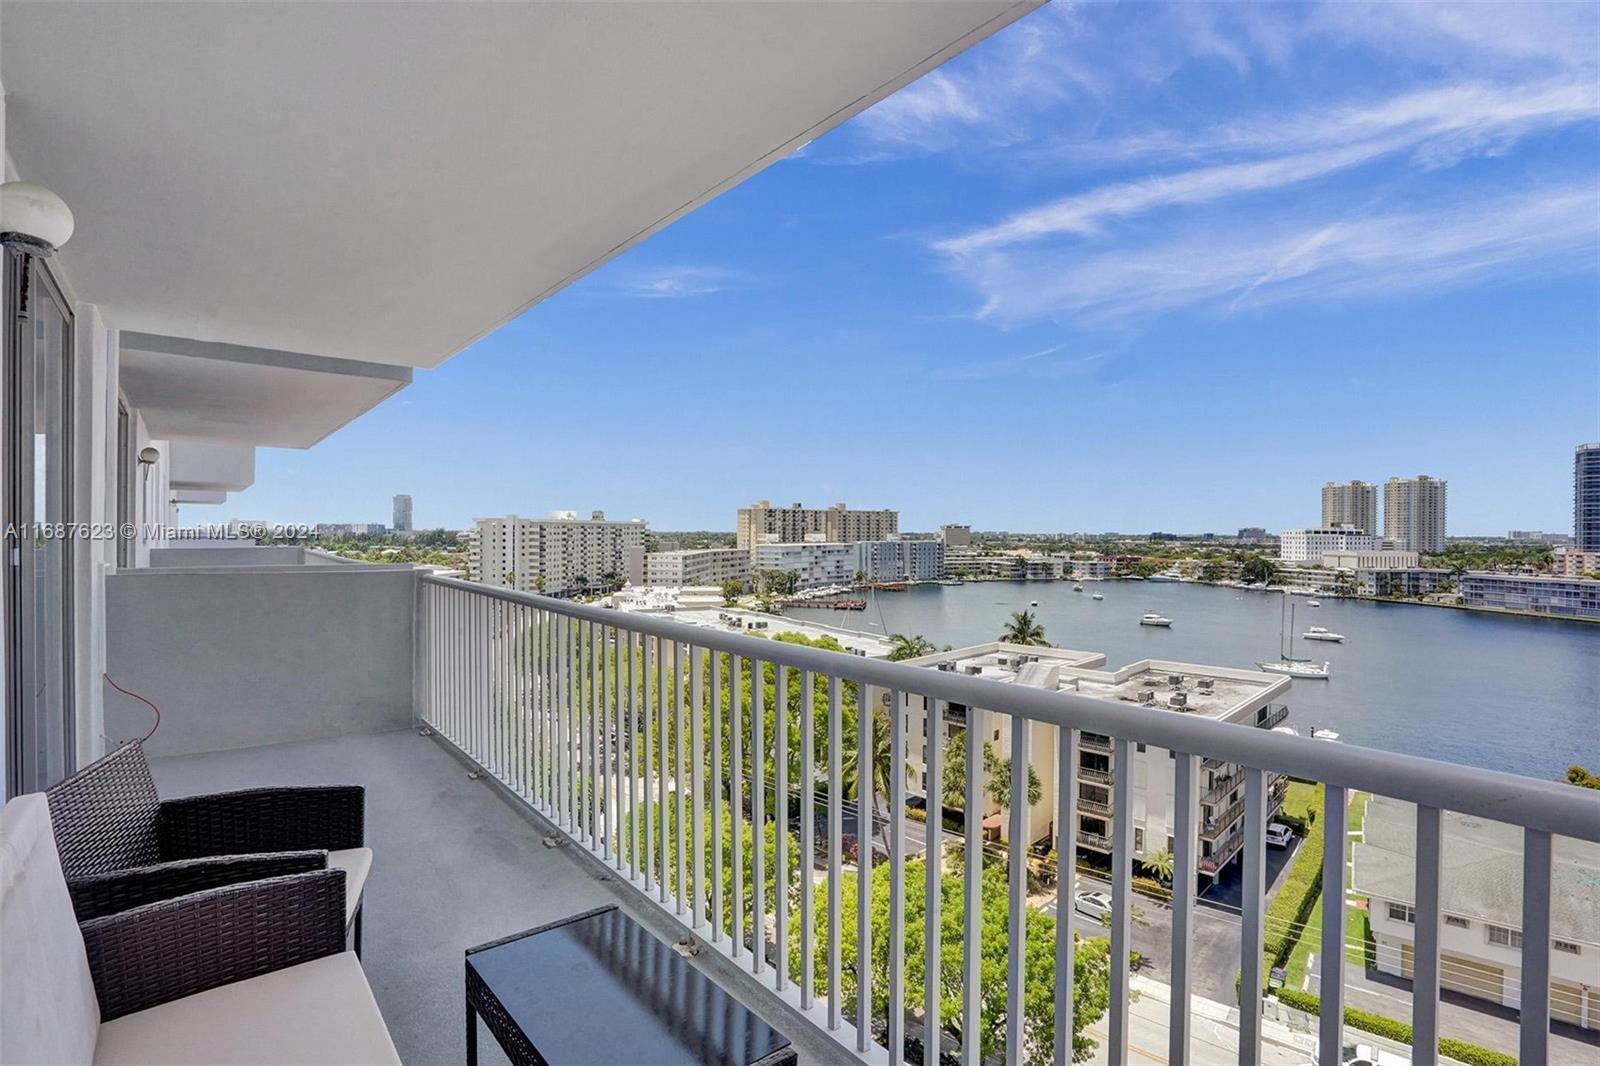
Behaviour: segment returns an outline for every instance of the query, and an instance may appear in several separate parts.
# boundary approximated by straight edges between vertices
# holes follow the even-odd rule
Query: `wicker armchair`
[[[64,879],[45,797],[28,793],[0,807],[0,1013],[0,1062],[93,1062],[100,1065],[237,1062],[398,1064],[399,1059],[367,980],[354,954],[345,950],[345,871],[320,868],[225,884],[124,907],[80,921]],[[139,872],[94,874],[102,885],[123,878],[130,887],[117,899],[134,902],[148,878]],[[304,852],[280,860],[285,867],[324,861],[323,852]]]
[[[358,955],[361,947],[361,901],[372,852],[364,846],[364,790],[359,786],[317,786],[262,788],[161,801],[140,742],[127,743],[46,792],[62,867],[81,921],[115,912],[118,907],[136,906],[226,884],[327,868],[343,870],[346,889],[345,919]]]

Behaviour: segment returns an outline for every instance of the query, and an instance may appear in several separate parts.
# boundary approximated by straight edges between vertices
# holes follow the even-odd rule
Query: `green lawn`
[[[1294,989],[1301,988],[1311,954],[1320,951],[1320,935],[1324,898],[1319,897],[1306,922],[1306,926],[1286,962],[1287,986]],[[1359,964],[1357,960],[1369,954],[1370,926],[1366,910],[1347,904],[1345,911],[1345,937],[1347,964]],[[1349,832],[1359,832],[1362,827],[1369,794],[1356,793],[1351,802],[1347,815]],[[1315,788],[1294,782],[1285,801],[1286,809],[1295,796],[1295,789],[1304,787],[1315,800]],[[1347,866],[1352,853],[1351,841],[1347,839],[1344,850]]]

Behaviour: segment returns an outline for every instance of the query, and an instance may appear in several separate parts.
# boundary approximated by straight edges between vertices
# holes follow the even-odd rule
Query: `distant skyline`
[[[902,528],[1195,532],[1316,525],[1323,482],[1428,474],[1448,481],[1450,534],[1502,535],[1511,528],[1570,532],[1573,447],[1600,438],[1600,15],[1595,5],[1052,5],[1032,14],[522,315],[308,452],[261,450],[256,485],[218,507],[183,507],[183,521],[385,522],[395,492],[413,495],[417,528],[464,527],[476,516],[600,509],[663,529],[732,529],[735,509],[756,500],[899,508]]]

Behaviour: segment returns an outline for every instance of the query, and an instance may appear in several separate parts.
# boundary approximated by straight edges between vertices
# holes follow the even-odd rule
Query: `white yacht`
[[[1092,595],[1092,599],[1098,601],[1104,600],[1104,595],[1097,592]]]
[[[1148,579],[1153,582],[1177,582],[1182,580],[1181,574],[1175,569],[1170,569],[1150,575]]]
[[[1139,625],[1159,627],[1171,627],[1172,620],[1155,612],[1150,612],[1141,616],[1139,620]]]
[[[1312,598],[1308,598],[1306,602],[1308,607],[1320,607],[1321,605],[1319,600]]]
[[[1346,639],[1343,635],[1331,631],[1324,627],[1312,626],[1302,634],[1302,639],[1317,641],[1341,643]]]
[[[1030,601],[1030,607],[1038,607],[1040,602],[1036,601]]]
[[[1077,592],[1081,592],[1084,590],[1084,586],[1080,583],[1076,583],[1073,587],[1073,591]]]
[[[1313,726],[1311,730],[1311,738],[1331,742],[1339,742],[1341,739],[1341,734],[1334,730]]]
[[[1330,663],[1326,662],[1319,664],[1305,660],[1281,659],[1275,662],[1257,662],[1257,667],[1265,672],[1284,675],[1301,679],[1328,679],[1330,675]]]

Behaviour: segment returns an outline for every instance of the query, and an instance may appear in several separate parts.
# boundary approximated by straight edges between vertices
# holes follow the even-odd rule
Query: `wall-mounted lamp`
[[[159,461],[160,457],[160,453],[158,449],[152,446],[146,446],[139,451],[138,456],[138,462],[142,465],[149,466]]]
[[[71,211],[58,195],[41,185],[19,181],[0,184],[0,243],[39,256],[49,256],[69,240],[74,230],[74,219]]]

